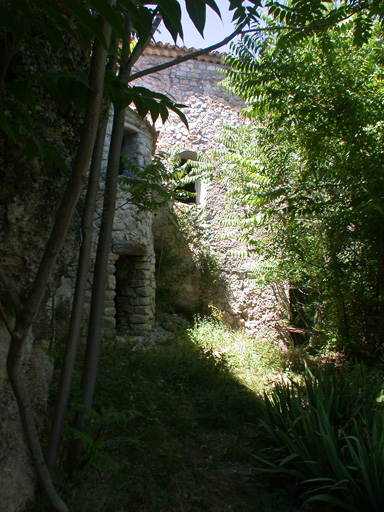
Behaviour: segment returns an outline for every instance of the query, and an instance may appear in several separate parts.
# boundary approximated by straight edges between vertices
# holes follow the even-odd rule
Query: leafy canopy
[[[220,153],[217,171],[230,187],[229,205],[231,212],[223,222],[241,225],[250,250],[260,254],[258,277],[267,282],[288,278],[291,286],[305,290],[306,300],[304,315],[308,329],[323,329],[342,345],[358,346],[365,351],[382,344],[381,335],[383,288],[383,219],[384,181],[382,174],[383,164],[383,72],[382,29],[377,25],[368,43],[358,48],[353,46],[354,30],[336,28],[325,33],[313,34],[281,49],[279,37],[272,34],[262,37],[246,36],[226,61],[229,66],[224,83],[227,89],[245,100],[247,122],[239,129],[228,128],[220,137],[226,149]]]
[[[98,41],[105,49],[107,45],[99,21],[105,20],[113,29],[112,45],[108,48],[109,62],[104,91],[105,96],[111,100],[117,109],[122,109],[133,103],[143,118],[149,111],[154,122],[160,115],[163,121],[167,119],[169,110],[176,112],[186,124],[186,119],[180,110],[182,106],[173,103],[170,99],[144,89],[121,83],[112,69],[121,68],[124,64],[131,68],[152,35],[158,19],[161,18],[175,42],[178,36],[183,37],[180,3],[176,0],[139,1],[125,0],[108,1],[104,0],[68,0],[64,2],[54,3],[49,0],[4,0],[0,6],[0,47],[2,55],[0,62],[0,132],[11,145],[20,140],[25,142],[29,159],[39,155],[48,167],[55,161],[66,171],[66,163],[58,150],[48,141],[49,137],[41,136],[44,129],[39,115],[42,99],[54,103],[58,110],[58,116],[62,118],[72,111],[78,116],[83,112],[89,88],[89,68],[75,69],[76,53],[83,52],[83,60],[91,55],[94,42]],[[221,16],[215,0],[187,0],[186,5],[189,16],[200,33],[204,31],[207,6]],[[231,0],[228,7],[235,9],[234,20],[244,20],[250,10],[239,0]],[[68,54],[67,62],[58,65],[57,56],[65,52],[75,56],[72,60]],[[122,42],[131,52],[127,55],[121,51]],[[136,46],[129,45],[132,38],[136,40]]]

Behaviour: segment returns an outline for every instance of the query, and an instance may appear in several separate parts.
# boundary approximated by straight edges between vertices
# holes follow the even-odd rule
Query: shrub
[[[384,507],[384,410],[378,398],[382,385],[375,375],[369,374],[364,366],[357,365],[350,374],[337,371],[334,366],[328,366],[311,373],[307,367],[302,385],[293,381],[283,382],[277,385],[269,395],[265,395],[265,415],[264,424],[267,431],[280,448],[280,459],[276,462],[257,457],[267,465],[267,471],[289,474],[295,477],[303,489],[308,502],[315,501],[323,501],[352,512],[358,512],[362,510],[381,511]]]

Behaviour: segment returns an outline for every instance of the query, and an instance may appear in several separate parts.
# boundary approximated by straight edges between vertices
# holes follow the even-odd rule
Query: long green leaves
[[[303,384],[291,381],[277,385],[271,393],[265,396],[265,415],[264,424],[268,433],[282,450],[282,459],[278,462],[257,458],[268,465],[265,470],[289,474],[296,477],[308,502],[315,501],[325,501],[345,510],[356,512],[366,509],[379,512],[384,507],[384,408],[376,400],[382,391],[382,384],[376,376],[367,374],[366,368],[358,365],[350,374],[339,372],[331,365],[311,373],[307,367]]]

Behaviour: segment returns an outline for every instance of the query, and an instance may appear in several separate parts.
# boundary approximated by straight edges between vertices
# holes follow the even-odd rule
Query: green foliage
[[[95,408],[85,432],[73,432],[83,441],[86,448],[84,463],[73,481],[72,496],[69,502],[73,511],[104,510],[115,510],[119,507],[157,512],[161,510],[209,510],[221,512],[224,498],[236,510],[252,511],[252,502],[248,503],[250,496],[258,496],[259,490],[250,486],[245,497],[240,486],[242,479],[231,468],[237,464],[249,464],[250,459],[245,452],[248,442],[247,436],[239,436],[243,429],[256,429],[260,400],[243,385],[235,374],[234,357],[236,350],[235,334],[225,330],[220,323],[201,319],[192,329],[178,328],[169,339],[156,346],[132,346],[129,342],[105,344],[102,348],[100,369],[95,398]],[[257,350],[251,338],[244,337],[242,353],[246,353],[246,344],[254,354]],[[245,369],[250,373],[256,364],[256,353]],[[232,347],[231,353],[224,353],[223,336]],[[178,323],[169,314],[168,330]],[[71,407],[78,409],[78,397],[74,394]],[[237,332],[236,341],[242,338]]]
[[[168,186],[173,194],[173,200],[177,202],[191,203],[195,203],[196,193],[189,190],[195,182],[201,179],[201,167],[197,161],[188,160],[183,163],[180,154],[182,148],[178,145],[163,154],[165,164],[168,169]]]
[[[144,87],[129,87],[121,81],[117,80],[115,75],[111,72],[107,72],[105,86],[105,95],[110,98],[115,108],[119,111],[133,104],[141,117],[143,118],[149,113],[154,124],[159,116],[164,123],[168,119],[169,109],[176,113],[188,129],[188,123],[186,117],[180,109],[185,107],[185,105],[175,103],[165,95],[151,91]]]
[[[157,309],[163,312],[176,312],[183,313],[192,320],[195,313],[206,314],[210,303],[213,303],[224,283],[222,273],[222,259],[210,248],[209,233],[205,219],[206,209],[200,205],[192,204],[189,200],[194,198],[195,194],[182,188],[200,179],[202,175],[200,162],[188,161],[182,165],[179,155],[181,148],[176,146],[168,153],[164,154],[164,165],[168,170],[163,179],[168,192],[168,199],[174,202],[172,212],[169,217],[169,222],[175,226],[175,241],[171,244],[159,244],[155,247],[157,266],[157,284],[156,297]],[[196,292],[198,286],[199,296],[199,302],[196,307],[187,309],[180,304],[178,298],[172,289],[172,283],[179,278],[181,280],[192,273],[196,276]],[[180,261],[180,253],[182,256],[183,262]]]
[[[266,470],[295,476],[308,501],[324,501],[341,509],[357,512],[367,508],[373,511],[382,510],[384,502],[383,486],[384,476],[384,410],[381,403],[376,400],[382,395],[382,381],[377,375],[369,374],[364,366],[357,365],[350,373],[338,371],[332,365],[311,373],[307,367],[303,383],[289,381],[276,385],[272,392],[265,396],[266,417],[264,423],[267,432],[276,443],[280,450],[280,458],[278,462],[257,457],[267,465]]]
[[[155,155],[150,165],[143,169],[136,166],[127,155],[122,155],[121,159],[124,170],[119,179],[120,183],[128,188],[129,194],[129,202],[144,211],[153,211],[169,203],[173,196],[169,186],[170,176],[164,164],[164,160],[162,155]]]
[[[293,44],[306,38],[327,31],[331,26],[343,30],[346,25],[353,30],[353,41],[355,45],[361,45],[369,41],[374,23],[378,19],[382,24],[384,17],[384,6],[381,1],[375,2],[365,1],[345,0],[338,2],[319,0],[292,0],[288,2],[279,2],[269,1],[267,4],[270,26],[275,28],[275,33],[279,33],[278,47],[283,48],[287,45]]]
[[[129,0],[119,0],[114,8],[106,0],[91,0],[84,2],[77,0],[69,0],[59,7],[48,0],[17,1],[7,0],[0,6],[0,13],[3,25],[0,29],[0,46],[2,53],[0,64],[0,132],[6,139],[8,144],[14,144],[21,140],[25,145],[28,158],[41,157],[47,169],[56,162],[65,172],[67,163],[48,136],[43,138],[39,120],[42,101],[52,102],[62,115],[72,112],[78,116],[84,110],[89,89],[88,78],[88,69],[80,71],[73,69],[73,60],[68,58],[68,68],[59,69],[57,55],[64,51],[69,54],[80,52],[89,59],[95,39],[106,47],[100,21],[105,20],[113,29],[113,41],[123,41],[130,48],[128,38],[135,37],[138,46],[142,46],[151,35],[153,23],[159,14],[175,41],[178,36],[183,37],[180,4],[175,0],[162,0],[158,2],[133,2]],[[115,73],[108,69],[106,75],[104,93],[113,103],[116,109],[121,109],[133,103],[143,118],[149,112],[154,122],[160,116],[164,122],[167,118],[169,110],[174,111],[187,126],[187,120],[181,110],[183,106],[175,103],[165,96],[141,87],[130,87],[119,80]],[[188,3],[187,8],[190,18],[199,31],[204,30],[206,5],[219,13],[216,3],[212,0],[196,0]],[[109,62],[117,61],[121,67],[126,60],[138,58],[132,54],[124,56],[121,51],[115,51],[113,46],[122,47],[114,42],[109,49]],[[125,32],[126,19],[130,19],[130,31]]]
[[[368,356],[382,345],[383,295],[382,254],[384,181],[382,176],[383,154],[381,150],[383,137],[381,28],[376,27],[374,35],[367,44],[358,49],[353,46],[353,34],[336,30],[311,37],[285,48],[279,48],[277,39],[271,35],[264,39],[245,37],[228,59],[226,88],[246,100],[248,121],[239,129],[228,128],[220,138],[225,148],[216,154],[215,170],[230,188],[229,203],[237,212],[225,216],[224,223],[240,225],[250,250],[260,254],[259,276],[265,267],[272,281],[287,279],[292,286],[309,290],[311,302],[309,323],[317,330],[323,330],[343,348],[352,353]]]
[[[4,24],[0,30],[0,44],[2,55],[0,63],[0,132],[9,146],[18,143],[25,144],[25,150],[28,160],[40,155],[48,171],[54,163],[67,172],[67,162],[56,146],[50,139],[46,124],[46,117],[57,115],[51,103],[55,102],[61,115],[68,114],[69,103],[78,111],[82,110],[88,88],[88,78],[86,73],[77,69],[67,69],[67,65],[72,60],[59,53],[64,50],[75,54],[71,63],[76,62],[87,63],[86,53],[79,47],[82,43],[80,27],[66,9],[52,8],[51,3],[44,0],[25,2],[18,2],[7,0],[1,5],[1,17]],[[99,35],[100,27],[92,15],[77,2],[73,2],[79,5],[79,13],[87,19],[89,24],[98,28]],[[57,69],[57,62],[61,63],[63,69]],[[40,104],[45,100],[45,108]]]
[[[215,295],[215,291],[220,285],[222,281],[222,272],[221,268],[222,264],[222,258],[208,247],[202,246],[197,256],[197,267],[200,272],[201,280],[201,284],[203,288],[203,293],[206,297],[209,294]]]
[[[220,316],[220,312],[214,311],[213,317],[196,318],[194,327],[190,331],[191,338],[196,345],[202,347],[204,351],[213,351],[216,358],[224,361],[234,375],[256,393],[262,394],[265,389],[284,369],[287,363],[286,359],[272,340],[261,338],[255,338],[241,331],[234,331],[225,326],[220,320],[215,317]]]

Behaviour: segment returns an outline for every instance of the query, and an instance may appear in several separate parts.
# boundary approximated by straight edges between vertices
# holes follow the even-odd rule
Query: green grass
[[[197,319],[194,326],[189,332],[191,339],[196,346],[201,347],[204,351],[213,353],[218,360],[222,360],[232,375],[255,393],[262,395],[265,389],[273,383],[284,370],[287,365],[287,360],[273,341],[266,338],[256,338],[245,333],[241,330],[235,331],[226,328],[220,321],[206,317],[201,319]]]
[[[87,430],[81,437],[85,442],[85,454],[83,464],[70,482],[56,480],[72,512],[160,512],[207,511],[216,512],[293,511],[285,488],[274,487],[273,477],[257,476],[254,456],[263,444],[259,424],[262,407],[261,392],[283,367],[280,354],[271,342],[259,341],[239,332],[235,334],[214,319],[199,319],[192,328],[180,328],[168,342],[149,348],[132,347],[129,343],[108,343],[102,348],[94,407]],[[34,510],[45,510],[41,503]]]
[[[171,314],[163,317],[163,328],[176,330],[167,340],[152,346],[139,346],[126,343],[108,342],[102,346],[94,405],[85,431],[75,433],[83,442],[83,460],[70,482],[60,470],[54,475],[55,483],[72,512],[297,512],[362,511],[367,506],[371,511],[382,510],[384,482],[384,418],[382,402],[382,371],[372,372],[359,365],[345,369],[338,358],[336,367],[317,358],[311,360],[310,371],[301,357],[306,351],[282,354],[271,340],[254,338],[241,331],[231,331],[215,318],[198,318],[192,327]],[[42,512],[47,510],[44,499],[39,495],[28,512]],[[79,404],[79,395],[73,390],[69,418]],[[74,431],[67,427],[62,459]]]

